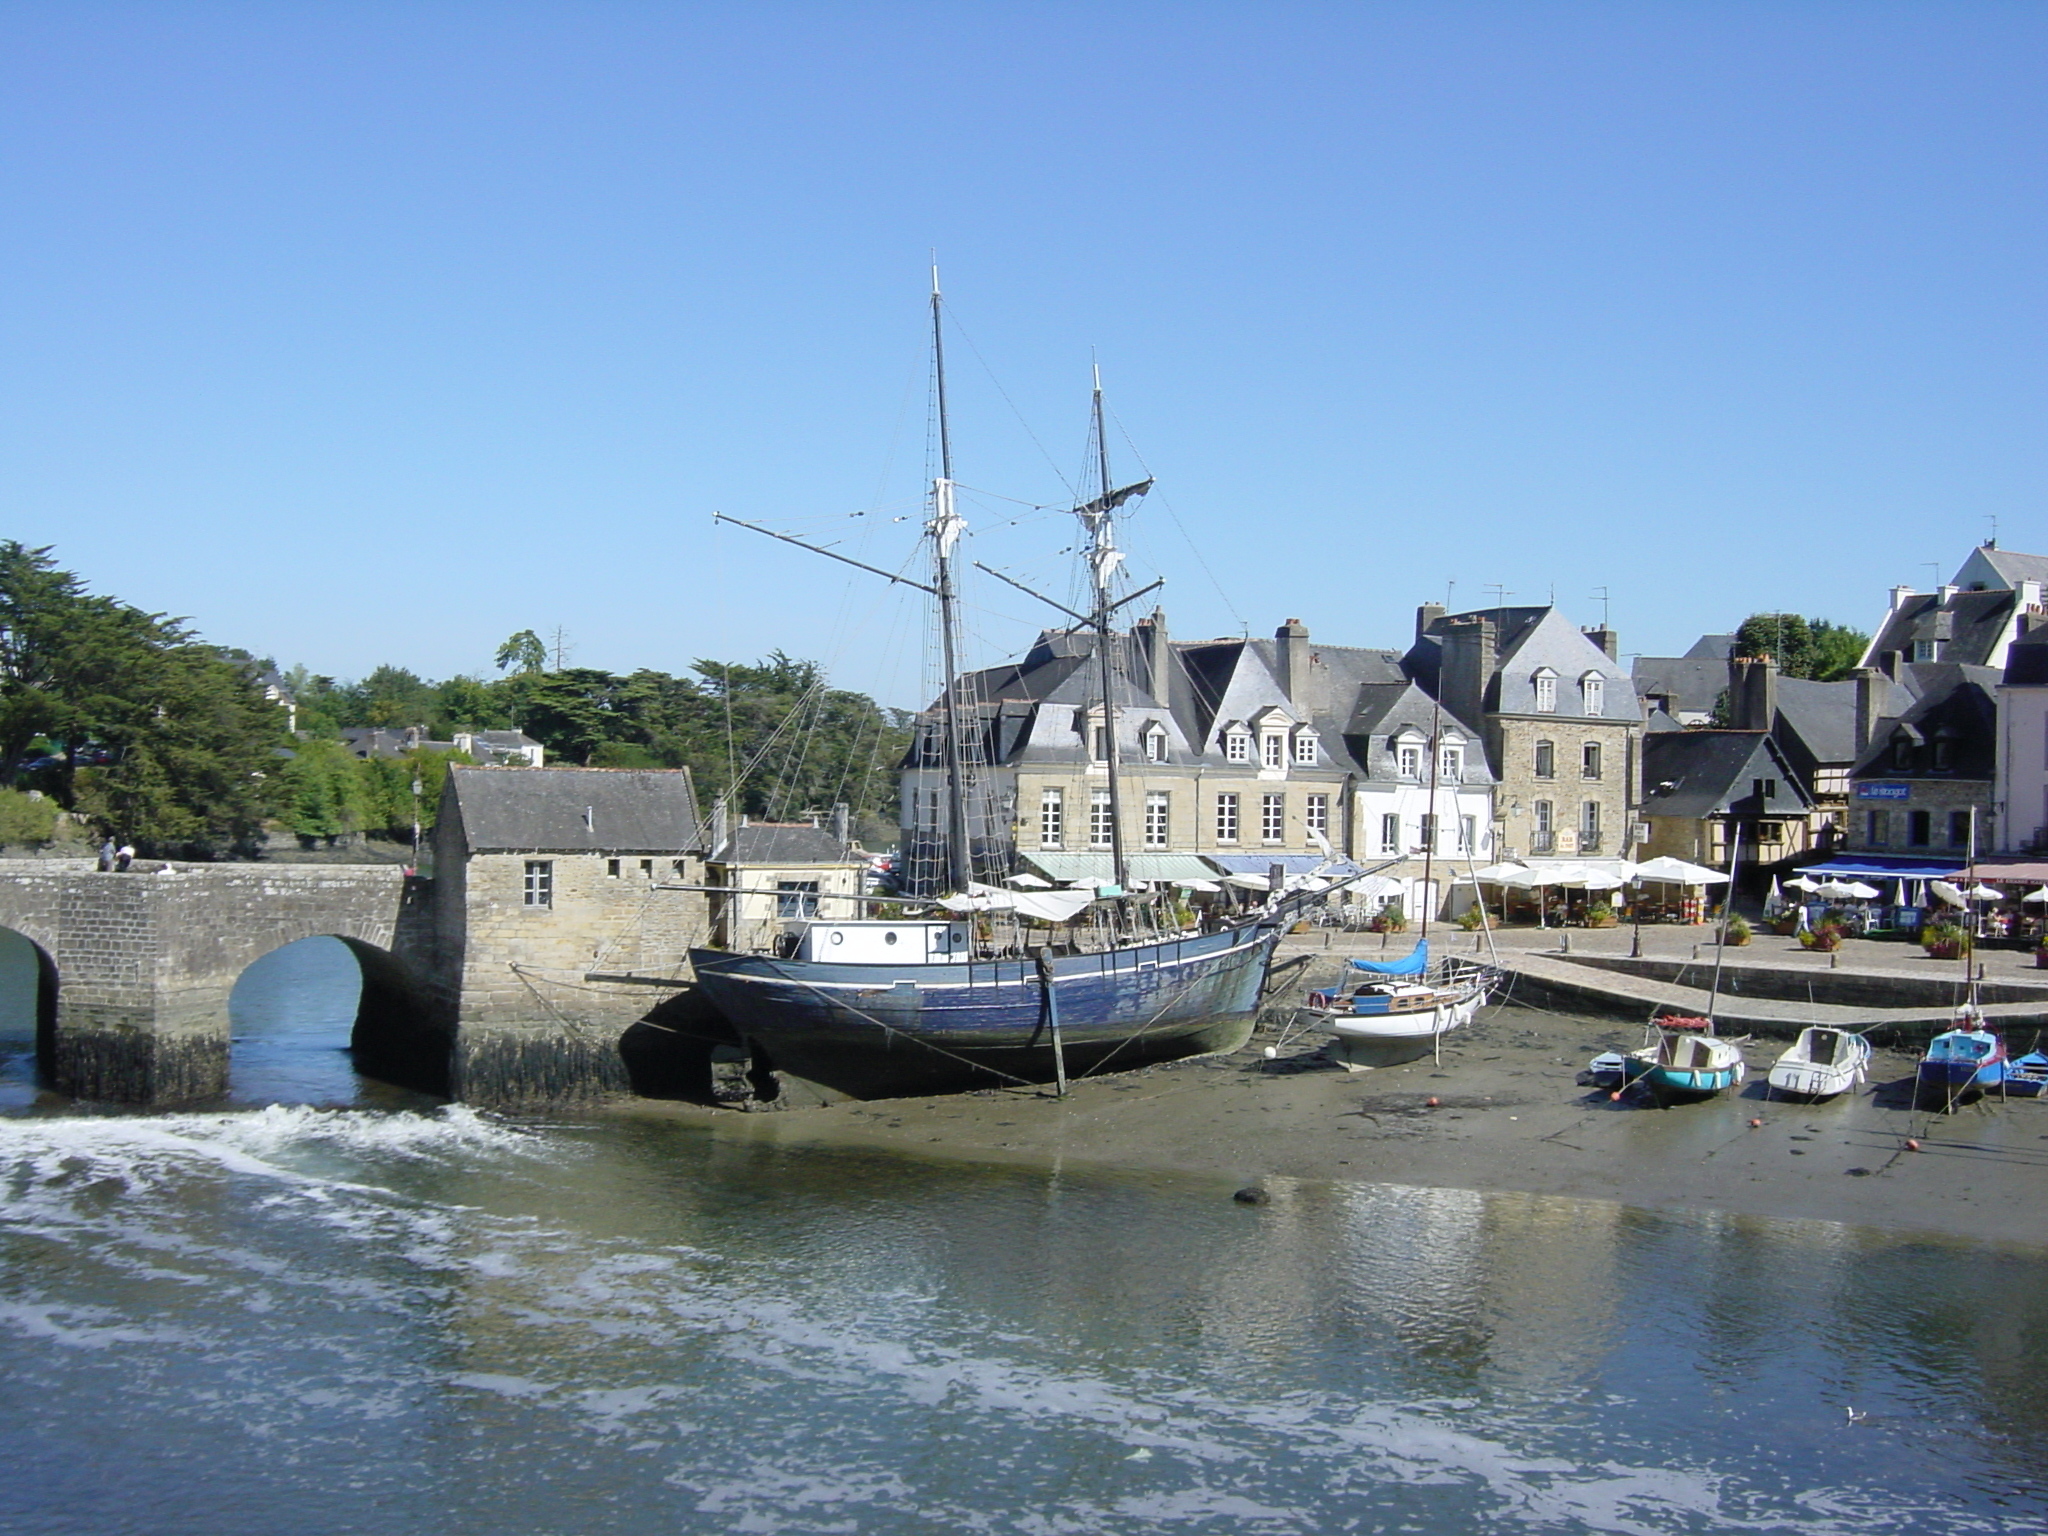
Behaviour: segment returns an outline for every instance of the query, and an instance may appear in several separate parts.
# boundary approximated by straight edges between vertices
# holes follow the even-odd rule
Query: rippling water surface
[[[1370,1186],[1298,1185],[1251,1209],[1213,1182],[984,1169],[878,1154],[776,1148],[663,1122],[513,1125],[457,1108],[412,1112],[299,1106],[181,1115],[18,1114],[0,1121],[0,1523],[8,1532],[624,1532],[2039,1531],[2048,1520],[2048,1265],[2041,1251],[1902,1240],[1835,1226],[1640,1212],[1592,1203]]]

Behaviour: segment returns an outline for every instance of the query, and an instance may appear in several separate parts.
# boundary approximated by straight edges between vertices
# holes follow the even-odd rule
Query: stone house
[[[1418,889],[1434,762],[1436,859],[1488,855],[1491,775],[1475,729],[1453,718],[1412,686],[1395,651],[1312,645],[1307,627],[1291,619],[1269,640],[1242,637],[1174,643],[1158,610],[1112,640],[1111,665],[1122,834],[1132,879],[1152,881],[1213,879],[1219,871],[1262,874],[1274,863],[1305,870],[1331,854],[1369,864],[1401,857],[1383,890],[1419,903],[1429,896]],[[1107,730],[1092,632],[1046,631],[1020,661],[962,677],[957,696],[970,772],[979,780],[972,835],[980,878],[997,879],[1021,864],[1054,881],[1110,878],[1112,839]],[[903,874],[909,889],[929,891],[941,877],[943,764],[938,710],[923,715],[902,776]],[[1445,752],[1434,757],[1425,744],[1436,736]]]
[[[1734,635],[1703,635],[1682,657],[1636,657],[1631,664],[1631,676],[1648,719],[1653,723],[1660,714],[1684,728],[1713,724],[1716,707],[1728,685],[1728,664],[1734,650]]]
[[[1644,716],[1629,673],[1618,664],[1618,637],[1610,630],[1579,631],[1552,607],[1500,607],[1452,615],[1430,603],[1418,610],[1416,638],[1406,668],[1453,718],[1477,721],[1497,784],[1494,796],[1497,858],[1632,857],[1635,847],[1633,818],[1638,802]]]
[[[1745,870],[1782,862],[1807,851],[1812,842],[1811,801],[1800,778],[1769,733],[1760,729],[1665,729],[1649,731],[1642,740],[1643,790],[1639,815],[1650,834],[1635,853],[1639,861],[1667,855],[1726,870],[1731,845],[1739,832],[1741,865]]]
[[[1884,654],[1891,669],[1869,668],[1858,672],[1858,735],[1864,745],[1849,776],[1851,809],[1844,840],[1845,851],[1893,856],[1953,868],[1974,845],[1986,851],[1993,835],[1993,792],[1996,767],[1996,695],[2002,672],[1986,667],[1948,663],[1901,663],[1892,650]]]
[[[1829,851],[1844,838],[1849,817],[1849,775],[1865,744],[1857,736],[1857,682],[1824,682],[1780,677],[1772,657],[1732,657],[1727,661],[1729,725],[1736,729],[1768,732],[1788,771],[1797,779],[1808,802],[1802,831],[1785,818],[1770,818],[1760,825],[1782,833],[1782,848],[1774,853],[1768,843],[1757,849],[1765,863],[1806,850]]]
[[[535,1039],[582,1042],[601,1072],[615,1071],[619,1032],[687,984],[687,950],[710,937],[710,913],[705,882],[706,842],[689,770],[516,769],[456,766],[448,773],[433,834],[436,872],[432,894],[441,973],[460,979],[463,1039],[475,1043],[491,1030],[517,1037],[521,1025],[535,1025]]]
[[[708,883],[729,888],[734,894],[711,894],[712,942],[725,949],[768,949],[793,921],[820,916],[848,919],[861,916],[868,862],[850,846],[847,807],[839,806],[828,828],[815,822],[767,823],[743,820],[715,841],[707,861]]]

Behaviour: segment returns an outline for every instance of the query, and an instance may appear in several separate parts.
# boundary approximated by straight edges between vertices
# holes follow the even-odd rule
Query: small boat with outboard
[[[2005,1063],[2001,1086],[2002,1093],[2016,1097],[2040,1097],[2048,1087],[2048,1055],[2038,1051],[2033,1051]]]
[[[2007,1056],[2003,1038],[1984,1026],[1981,1012],[1972,1004],[1966,1004],[1957,1014],[1954,1027],[1933,1037],[1915,1070],[1915,1094],[1920,1102],[1946,1108],[2005,1083]]]
[[[1695,1101],[1718,1095],[1746,1080],[1746,1064],[1736,1041],[1716,1036],[1711,1016],[1662,1015],[1651,1021],[1645,1045],[1625,1057],[1624,1076],[1629,1084],[1643,1083],[1660,1104]]]
[[[1439,1050],[1443,1034],[1470,1023],[1498,983],[1499,973],[1490,966],[1456,959],[1442,959],[1432,968],[1428,941],[1422,938],[1407,955],[1391,961],[1350,960],[1349,968],[1362,976],[1348,991],[1311,990],[1304,1010],[1308,1018],[1333,1036],[1324,1053],[1349,1070],[1362,1070],[1414,1060]]]
[[[1861,1033],[1811,1025],[1802,1030],[1794,1044],[1780,1056],[1767,1075],[1767,1091],[1813,1100],[1833,1098],[1866,1082],[1873,1049]]]

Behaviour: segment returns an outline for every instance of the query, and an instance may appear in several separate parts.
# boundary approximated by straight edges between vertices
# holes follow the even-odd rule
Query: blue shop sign
[[[1910,785],[1904,784],[1874,783],[1864,783],[1856,785],[1855,796],[1859,799],[1907,800],[1910,796]]]

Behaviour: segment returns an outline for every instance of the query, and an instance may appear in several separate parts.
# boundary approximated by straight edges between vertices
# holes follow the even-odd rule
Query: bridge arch
[[[435,1028],[433,1003],[415,969],[386,948],[348,933],[325,933],[291,939],[252,959],[232,982],[227,1004],[231,1031],[228,1065],[230,1091],[239,1100],[330,1103],[355,1099],[365,1078],[445,1097],[447,1085],[447,1038]],[[346,1063],[329,1053],[346,1053]]]
[[[0,925],[0,1095],[29,1097],[46,1077],[56,1027],[59,975],[55,960],[46,946],[19,929]]]

